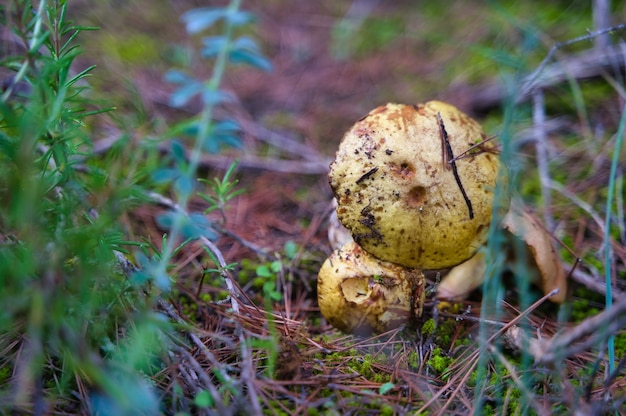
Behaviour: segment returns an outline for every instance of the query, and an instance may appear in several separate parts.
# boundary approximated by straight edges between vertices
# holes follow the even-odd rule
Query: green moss
[[[421,333],[426,337],[431,336],[434,332],[436,328],[436,324],[434,319],[430,318],[424,322],[421,329]]]
[[[443,355],[441,348],[435,348],[431,353],[429,358],[427,361],[427,365],[431,368],[436,372],[440,374],[444,373],[451,363],[453,358]]]
[[[407,361],[409,368],[415,369],[419,368],[420,358],[419,353],[415,351],[411,351],[407,356]]]
[[[390,416],[395,414],[395,411],[393,407],[389,405],[385,404],[383,404],[380,408],[380,415],[383,416]]]
[[[313,407],[309,407],[308,409],[307,407],[307,415],[310,416],[316,416],[320,415],[320,413],[318,409]]]
[[[0,367],[0,384],[2,384],[8,380],[11,376],[12,371],[7,364],[6,366],[4,366]]]
[[[143,65],[160,62],[160,52],[162,49],[162,44],[155,38],[139,32],[134,34],[112,35],[105,38],[101,46],[105,56],[116,59],[122,63],[130,65]]]
[[[626,356],[626,332],[621,332],[616,335],[614,339],[615,351],[615,356],[618,357],[622,357]]]

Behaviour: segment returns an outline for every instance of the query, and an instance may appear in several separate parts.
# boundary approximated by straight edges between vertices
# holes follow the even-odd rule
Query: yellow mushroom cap
[[[381,259],[409,267],[418,267],[426,270],[452,267],[472,257],[486,240],[490,223],[499,161],[492,142],[481,142],[487,137],[478,123],[451,105],[435,100],[424,104],[414,105],[388,104],[375,109],[357,123],[344,135],[329,174],[329,181],[338,202],[337,214],[340,221],[351,233],[355,241],[371,254]],[[448,149],[454,158],[480,142],[469,154],[452,164],[444,162],[444,156],[450,161]],[[444,129],[449,142],[449,150],[444,140]]]
[[[321,267],[318,277],[318,302],[322,315],[335,327],[345,332],[363,335],[384,332],[404,325],[415,316],[421,316],[424,299],[424,276],[419,270],[407,268],[391,263],[382,261],[370,255],[354,242],[349,242],[341,248],[334,251]]]

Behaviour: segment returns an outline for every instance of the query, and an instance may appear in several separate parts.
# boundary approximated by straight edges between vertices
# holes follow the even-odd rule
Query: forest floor
[[[433,310],[427,310],[423,321],[439,325],[425,331],[420,322],[413,328],[366,339],[341,334],[320,317],[316,299],[316,272],[332,250],[326,237],[332,196],[327,177],[328,166],[346,129],[372,109],[387,102],[418,103],[436,99],[450,102],[482,122],[488,135],[497,133],[503,122],[504,99],[495,92],[500,83],[535,70],[554,44],[585,34],[592,25],[589,5],[542,5],[538,12],[519,4],[498,8],[477,2],[471,8],[461,1],[437,6],[404,1],[313,2],[275,0],[243,4],[258,20],[248,28],[274,66],[271,73],[236,67],[227,71],[223,86],[238,98],[217,115],[235,118],[243,128],[242,147],[203,158],[201,177],[220,176],[231,161],[239,160],[236,176],[243,193],[227,204],[223,234],[216,242],[227,263],[238,263],[232,274],[241,288],[240,315],[233,316],[231,304],[223,302],[226,289],[220,277],[201,272],[212,267],[201,247],[192,245],[178,256],[176,289],[165,311],[198,327],[189,352],[225,397],[215,408],[233,413],[263,409],[268,414],[402,414],[420,409],[431,414],[465,414],[479,404],[499,415],[529,410],[537,414],[565,413],[576,408],[625,411],[626,383],[605,369],[598,344],[567,358],[564,365],[533,366],[516,351],[500,352],[478,344],[481,313],[480,294],[432,321]],[[93,125],[95,147],[117,134],[125,118],[144,126],[133,134],[141,141],[142,135],[198,112],[197,103],[176,110],[167,104],[173,87],[162,80],[165,72],[185,61],[185,48],[194,46],[178,16],[201,1],[125,1],[79,2],[74,11],[78,23],[98,26],[101,30],[82,34],[80,65],[96,64],[93,83],[96,96],[119,107],[111,120],[104,116]],[[552,167],[555,179],[576,176],[586,187],[570,182],[564,186],[599,211],[604,195],[591,195],[587,189],[607,183],[612,132],[617,130],[623,98],[611,87],[610,76],[600,72],[584,85],[586,115],[574,102],[570,82],[556,83],[548,88],[547,116],[557,127],[549,132],[553,154],[562,159]],[[534,147],[520,145],[522,159],[533,172],[521,180],[521,192],[530,208],[543,218],[547,211],[557,219],[560,234],[576,255],[563,260],[564,268],[599,251],[602,241],[597,225],[563,196],[555,196],[550,207],[542,205]],[[163,207],[146,205],[127,215],[128,228],[159,245],[163,232],[154,220]],[[553,306],[543,305],[525,323],[547,337],[567,327]],[[604,308],[602,292],[579,298],[595,290],[572,280],[573,297],[596,313]],[[530,104],[522,96],[516,134],[525,138],[533,125]],[[498,321],[506,324],[520,315],[512,289]],[[618,269],[615,290],[624,289],[624,250],[617,235],[615,245]],[[158,380],[165,391],[175,381],[193,393],[192,380],[173,374]],[[593,48],[594,39],[561,52],[560,60]],[[596,152],[585,153],[575,142],[580,135],[595,143]],[[212,69],[204,62],[192,61],[192,72],[206,77]],[[582,266],[583,272],[601,286],[598,268]],[[590,167],[586,176],[571,165],[573,160]],[[623,20],[624,10],[614,10],[613,25]],[[479,361],[479,354],[489,350],[492,359]],[[559,171],[568,163],[572,172]]]

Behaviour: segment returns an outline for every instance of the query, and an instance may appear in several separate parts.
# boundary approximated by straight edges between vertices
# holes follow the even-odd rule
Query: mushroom
[[[452,269],[437,287],[436,298],[452,300],[461,299],[483,282],[486,270],[485,247],[494,205],[505,212],[509,206],[508,192],[503,192],[495,202],[495,192],[499,163],[495,145],[488,141],[479,124],[451,105],[435,100],[424,104],[412,105],[389,104],[376,108],[358,122],[344,135],[329,173],[329,182],[336,199],[336,216],[332,217],[329,239],[337,248],[320,268],[318,280],[318,299],[321,312],[332,325],[346,332],[359,333],[382,332],[404,324],[422,313],[425,280],[422,270]],[[509,243],[520,239],[524,244],[509,244],[509,247],[524,247],[524,251],[510,249],[509,264],[516,273],[514,255],[526,260],[525,270],[537,270],[535,282],[547,293],[560,289],[550,300],[560,304],[566,297],[566,279],[550,237],[535,218],[520,208],[517,202],[505,216],[502,226],[509,236]]]
[[[321,312],[334,327],[352,333],[383,332],[404,324],[422,313],[425,279],[421,270],[443,269],[458,265],[473,256],[486,241],[494,203],[494,194],[499,165],[495,146],[487,140],[479,124],[451,105],[436,100],[425,104],[411,105],[389,104],[377,108],[356,123],[344,136],[329,174],[329,181],[337,202],[336,215],[338,220],[329,231],[330,241],[343,247],[335,250],[322,266],[318,278],[318,300]]]
[[[318,303],[322,314],[335,327],[345,332],[363,335],[384,332],[404,325],[414,317],[421,316],[424,299],[424,277],[420,270],[405,267],[378,259],[364,250],[352,240],[333,252],[320,269],[318,279]]]
[[[479,251],[469,259],[451,269],[436,287],[436,298],[449,301],[459,301],[465,299],[469,294],[483,283],[486,271],[485,252]]]
[[[371,254],[383,260],[409,267],[424,269],[439,269],[452,267],[472,257],[486,240],[491,219],[499,163],[494,144],[485,141],[486,136],[479,124],[453,106],[442,102],[431,101],[424,104],[412,105],[389,104],[376,108],[354,125],[344,136],[329,174],[330,185],[338,202],[337,215],[339,220],[351,233],[355,241]]]

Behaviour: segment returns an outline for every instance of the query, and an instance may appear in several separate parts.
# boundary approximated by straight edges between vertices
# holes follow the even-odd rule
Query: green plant
[[[222,217],[225,222],[225,210],[228,202],[235,197],[243,193],[244,189],[235,189],[239,181],[235,180],[231,181],[231,177],[237,166],[237,162],[235,160],[229,167],[221,180],[215,178],[211,181],[200,177],[199,182],[209,184],[212,194],[201,193],[198,195],[210,205],[204,212],[205,214],[213,211],[218,210],[222,216]]]
[[[188,211],[189,200],[197,193],[197,171],[203,151],[215,153],[225,145],[236,145],[240,142],[236,135],[239,129],[238,124],[232,120],[214,121],[214,111],[216,107],[231,100],[230,94],[220,89],[220,84],[228,64],[248,64],[264,70],[272,69],[269,63],[262,55],[252,38],[243,36],[235,39],[234,29],[250,22],[252,17],[249,13],[239,10],[241,1],[233,0],[228,7],[220,8],[209,7],[193,9],[182,15],[189,34],[201,33],[219,23],[223,23],[223,35],[202,37],[201,58],[214,61],[212,74],[208,80],[197,79],[180,70],[171,70],[166,75],[166,80],[178,87],[170,97],[171,106],[183,106],[196,97],[200,98],[202,109],[199,114],[174,126],[166,133],[165,138],[173,138],[170,148],[174,166],[157,170],[153,176],[156,182],[172,182],[175,200],[170,210],[158,218],[159,224],[171,231],[159,252],[151,259],[144,258],[142,262],[143,268],[142,279],[152,279],[164,288],[168,280],[167,267],[175,251],[180,248],[177,242],[180,236],[187,241],[200,238],[214,239],[216,235],[214,228],[208,219],[200,213]],[[223,180],[214,182],[215,197],[204,196],[205,200],[213,204],[215,209],[223,210],[226,202],[237,193],[233,189],[235,184],[228,181],[235,165],[231,165]],[[192,137],[191,151],[187,152],[179,137]]]
[[[180,87],[172,96],[172,104],[180,105],[195,96],[201,96],[204,106],[199,116],[175,125],[164,134],[164,140],[171,140],[169,159],[154,159],[156,147],[151,139],[133,157],[143,166],[133,171],[119,145],[129,144],[123,138],[104,159],[94,155],[88,127],[88,117],[103,113],[88,96],[91,67],[76,72],[74,59],[82,52],[76,42],[80,33],[94,28],[74,25],[68,19],[68,4],[65,0],[45,1],[13,0],[2,10],[0,23],[9,29],[14,43],[22,48],[5,50],[0,65],[14,74],[0,96],[0,283],[3,289],[0,293],[0,351],[0,412],[40,412],[47,408],[67,412],[80,407],[101,414],[158,413],[161,405],[152,379],[162,372],[174,332],[169,321],[156,311],[164,292],[169,292],[173,277],[169,273],[173,256],[194,239],[206,239],[208,248],[218,234],[202,213],[188,211],[188,201],[199,192],[195,176],[202,151],[219,151],[223,145],[238,144],[235,122],[213,120],[213,109],[230,97],[218,89],[227,62],[252,64],[267,70],[268,65],[250,38],[233,38],[233,29],[250,21],[250,14],[240,11],[238,0],[225,8],[191,10],[184,17],[190,31],[195,33],[223,21],[225,36],[204,38],[203,58],[216,58],[213,76],[205,83],[177,71],[167,77]],[[171,233],[163,236],[161,248],[147,241],[139,243],[129,239],[120,217],[130,208],[148,200],[169,201],[150,189],[170,180],[175,197],[169,212],[158,219]],[[234,163],[221,180],[208,181],[214,194],[204,196],[210,207],[223,213],[229,200],[242,191],[235,189]],[[223,406],[223,398],[196,394],[197,407]],[[206,249],[222,274],[231,266],[221,263],[217,251]],[[215,377],[225,386],[231,384],[227,375],[216,369]],[[195,138],[188,153],[183,140],[190,135]],[[139,247],[134,256],[140,268],[130,263],[132,246]],[[226,394],[238,394],[233,386]],[[77,398],[75,390],[86,393]]]
[[[85,127],[87,118],[101,112],[86,98],[91,67],[75,72],[73,63],[81,51],[76,41],[80,33],[93,28],[74,25],[67,18],[67,3],[63,1],[16,1],[9,2],[2,16],[2,24],[10,28],[14,42],[27,45],[2,59],[2,66],[14,74],[0,101],[0,223],[2,239],[0,243],[0,302],[3,306],[0,316],[0,349],[7,352],[0,361],[3,372],[10,371],[17,376],[0,382],[0,412],[32,411],[36,413],[53,404],[61,409],[76,406],[70,393],[81,383],[95,393],[82,399],[103,410],[154,412],[158,409],[158,402],[144,374],[154,373],[153,360],[159,360],[160,348],[146,348],[150,340],[159,340],[154,345],[167,345],[167,324],[152,312],[153,301],[143,295],[143,287],[132,285],[118,260],[134,242],[126,240],[118,221],[120,213],[137,199],[127,197],[133,192],[124,184],[112,183],[107,173],[91,164],[91,143]],[[105,185],[111,188],[112,198],[104,200],[92,197]]]

